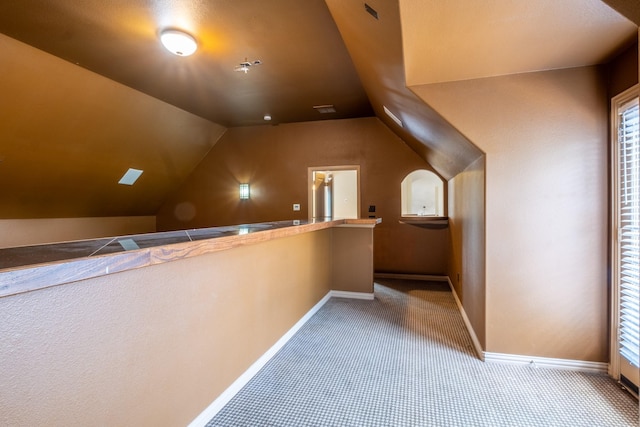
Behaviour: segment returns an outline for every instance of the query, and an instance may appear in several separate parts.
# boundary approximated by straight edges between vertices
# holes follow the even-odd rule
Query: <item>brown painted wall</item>
[[[307,168],[316,166],[360,165],[361,216],[367,217],[369,205],[376,205],[376,215],[383,218],[383,223],[375,228],[375,270],[380,272],[446,274],[447,256],[449,239],[447,230],[428,230],[398,223],[401,211],[400,184],[406,175],[416,169],[431,169],[429,165],[417,155],[376,118],[297,123],[275,126],[261,126],[229,129],[181,188],[171,196],[157,214],[158,229],[163,230],[292,219],[306,219],[309,214],[307,186]],[[238,183],[247,182],[251,184],[251,200],[241,202],[238,197]],[[301,203],[301,212],[293,212],[292,203]]]
[[[473,163],[464,171],[449,181],[449,226],[451,234],[451,249],[448,268],[448,275],[462,304],[481,346],[486,349],[485,319],[486,315],[485,248],[485,158],[482,157]]]
[[[622,14],[637,25],[640,25],[640,4],[635,0],[602,0],[607,4]]]
[[[493,352],[605,362],[608,358],[607,323],[607,205],[607,140],[608,130],[606,78],[600,67],[585,67],[417,87],[413,89],[486,153],[486,350]]]
[[[0,361],[0,424],[15,426],[57,425],[62,426],[108,425],[113,426],[185,426],[199,414],[322,298],[330,291],[332,229],[327,229],[248,246],[32,292],[0,298]]]
[[[0,54],[3,59],[0,68],[0,179],[0,219],[138,216],[154,215],[168,194],[178,187],[206,154],[224,131],[223,127],[6,36],[0,34]],[[135,186],[118,185],[118,181],[129,167],[144,170]]]
[[[609,97],[612,98],[637,83],[639,78],[639,66],[638,43],[632,45],[614,59],[607,65],[608,75],[608,89]]]
[[[137,217],[80,218],[29,219],[0,220],[0,248],[4,248],[67,241],[89,239],[104,237],[155,232],[155,216],[141,216]]]

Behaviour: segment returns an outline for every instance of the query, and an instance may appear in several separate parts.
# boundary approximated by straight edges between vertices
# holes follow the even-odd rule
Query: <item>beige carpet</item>
[[[622,390],[606,375],[482,362],[476,358],[462,319],[448,286],[438,283],[384,280],[375,285],[375,301],[333,298],[315,314],[264,368],[210,421],[209,426],[540,426],[638,426],[638,402]]]

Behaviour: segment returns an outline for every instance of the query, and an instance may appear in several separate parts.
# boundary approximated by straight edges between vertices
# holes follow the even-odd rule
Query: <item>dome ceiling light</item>
[[[176,55],[181,56],[188,56],[194,53],[197,48],[197,41],[190,35],[181,31],[175,30],[166,30],[161,33],[160,38],[163,45],[167,50]]]

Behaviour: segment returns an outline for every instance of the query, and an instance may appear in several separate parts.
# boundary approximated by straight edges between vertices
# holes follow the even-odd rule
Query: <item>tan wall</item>
[[[374,229],[367,227],[348,226],[333,228],[332,264],[333,269],[332,290],[368,293],[373,293],[374,272],[373,261],[373,235]]]
[[[4,248],[40,244],[76,240],[91,239],[101,237],[117,236],[155,232],[155,226],[156,220],[155,216],[142,216],[140,217],[77,218],[31,219],[0,220],[0,248]]]
[[[425,86],[412,88],[425,100],[486,153],[486,350],[494,352],[595,361],[607,361],[607,161],[607,102],[604,75],[598,67],[586,67]]]
[[[449,227],[451,234],[451,248],[448,269],[448,275],[462,304],[481,346],[486,349],[485,320],[486,313],[485,252],[485,158],[481,157],[473,163],[464,171],[449,181]]]
[[[383,223],[375,228],[375,270],[384,272],[438,274],[446,274],[448,230],[428,230],[398,223],[401,211],[400,184],[406,175],[416,169],[431,169],[429,165],[417,155],[376,118],[327,121],[261,126],[229,129],[185,183],[165,204],[157,214],[159,230],[307,218],[309,214],[307,180],[307,168],[317,166],[360,165],[361,216],[368,217],[368,205],[376,205],[376,215],[383,218]],[[252,199],[245,201],[238,200],[238,183],[250,182]],[[294,212],[291,208],[294,203],[301,203],[301,212]]]
[[[162,426],[187,425],[330,290],[332,229],[327,229],[254,245],[8,297],[0,298],[0,335],[3,339],[0,349],[0,425],[40,425],[79,426],[95,425]]]

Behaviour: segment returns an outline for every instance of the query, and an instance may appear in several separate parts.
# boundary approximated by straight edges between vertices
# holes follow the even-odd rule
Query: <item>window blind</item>
[[[640,126],[639,99],[636,98],[620,107],[619,111],[618,146],[619,192],[618,196],[619,204],[618,232],[619,258],[620,316],[620,354],[635,367],[640,367],[640,230]]]

